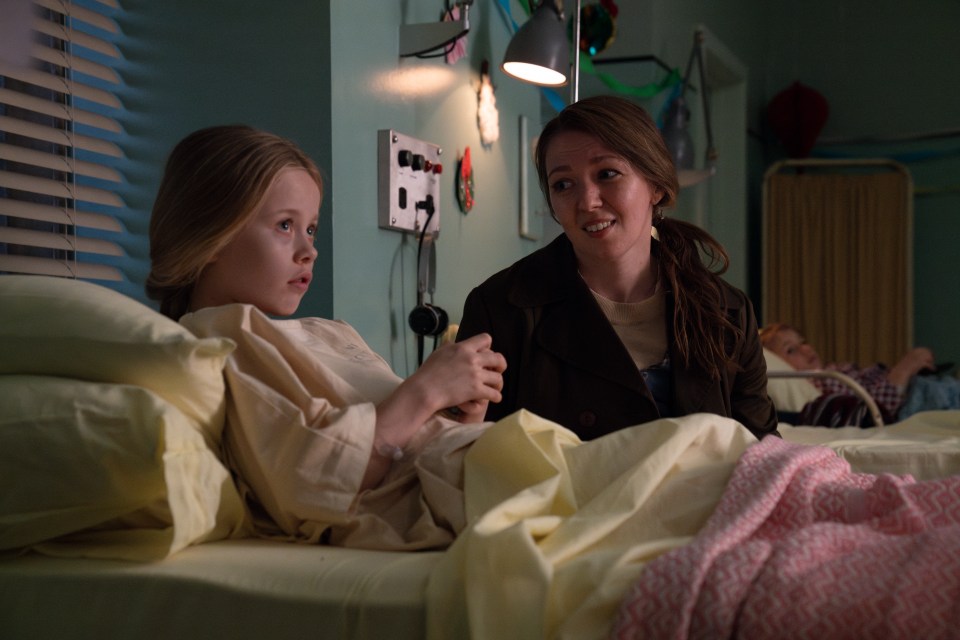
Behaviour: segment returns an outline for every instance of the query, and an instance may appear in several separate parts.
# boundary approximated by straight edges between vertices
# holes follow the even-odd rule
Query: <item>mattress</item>
[[[143,564],[103,560],[54,558],[36,555],[0,560],[0,628],[5,638],[174,638],[298,638],[423,638],[425,634],[425,590],[428,578],[441,553],[378,552],[245,539],[195,545],[161,562]]]
[[[827,446],[851,464],[852,470],[863,473],[891,473],[899,475],[909,474],[918,480],[929,480],[960,474],[960,411],[931,411],[916,414],[903,421],[879,428],[844,427],[835,429],[822,427],[779,425],[778,430],[785,440],[802,444]]]

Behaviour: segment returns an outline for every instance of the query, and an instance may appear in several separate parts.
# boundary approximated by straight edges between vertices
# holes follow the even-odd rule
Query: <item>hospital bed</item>
[[[765,347],[764,351],[768,380],[768,392],[776,407],[781,421],[786,423],[813,426],[883,426],[885,422],[882,412],[874,399],[856,380],[841,372],[822,369],[798,371]],[[840,382],[847,388],[853,400],[848,402],[834,402],[834,398],[824,398],[816,387],[809,381],[814,378],[831,378]]]
[[[250,534],[237,491],[214,451],[223,409],[223,344],[197,340],[142,305],[94,285],[0,275],[0,633],[4,638],[307,638],[574,638],[633,637],[642,623],[647,638],[665,613],[670,621],[701,619],[692,606],[676,609],[691,592],[678,583],[656,590],[657,598],[638,597],[666,564],[677,568],[669,579],[691,582],[703,564],[710,535],[744,504],[760,504],[731,490],[757,467],[743,464],[747,455],[801,472],[843,459],[852,472],[836,471],[865,491],[862,473],[909,474],[922,482],[904,488],[931,486],[946,495],[940,527],[923,535],[959,531],[960,412],[940,412],[881,429],[781,427],[784,440],[769,437],[760,443],[734,421],[705,414],[641,425],[583,445],[572,434],[522,411],[491,426],[469,453],[465,491],[471,524],[449,550],[422,552],[371,551],[261,539]],[[941,602],[903,600],[896,606],[933,621],[913,628],[947,637],[960,627],[960,552],[941,560],[943,585],[931,573],[924,588],[938,592]],[[723,614],[750,608],[729,598],[715,608]],[[663,610],[636,614],[634,606],[648,600]],[[766,490],[784,483],[748,481],[745,486]],[[789,462],[797,456],[820,456],[817,465]],[[798,597],[785,592],[775,597],[793,606]],[[884,585],[867,575],[856,584]]]

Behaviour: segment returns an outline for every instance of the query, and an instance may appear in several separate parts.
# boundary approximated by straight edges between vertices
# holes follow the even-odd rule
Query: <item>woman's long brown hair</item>
[[[575,131],[593,136],[610,149],[627,160],[647,181],[652,188],[665,194],[655,208],[654,223],[659,239],[652,247],[674,298],[673,335],[677,350],[687,365],[696,361],[716,379],[722,368],[727,366],[731,356],[727,353],[725,336],[730,332],[739,339],[742,332],[727,317],[724,291],[719,277],[729,268],[729,257],[722,245],[707,232],[693,224],[663,217],[662,210],[673,206],[679,189],[676,169],[656,124],[643,108],[627,99],[616,96],[593,96],[569,105],[546,125],[540,135],[536,150],[535,161],[541,188],[549,204],[550,194],[545,160],[550,143],[560,132]]]

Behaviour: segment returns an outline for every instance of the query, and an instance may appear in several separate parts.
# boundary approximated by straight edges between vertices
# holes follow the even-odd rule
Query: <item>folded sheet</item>
[[[665,552],[688,543],[711,515],[737,459],[756,439],[741,424],[719,416],[702,414],[648,423],[581,444],[573,433],[523,410],[495,424],[474,444],[466,458],[465,483],[469,525],[432,571],[427,592],[428,638],[460,637],[509,639],[606,637],[624,592],[637,578],[645,564]]]

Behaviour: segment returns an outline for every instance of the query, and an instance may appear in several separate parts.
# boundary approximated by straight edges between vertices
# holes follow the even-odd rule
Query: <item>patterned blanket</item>
[[[960,633],[960,475],[918,483],[910,476],[856,474],[830,449],[767,438],[744,453],[714,514],[692,543],[669,552],[647,565],[621,605],[613,633],[615,638],[810,638],[821,640],[840,638],[957,638]]]

